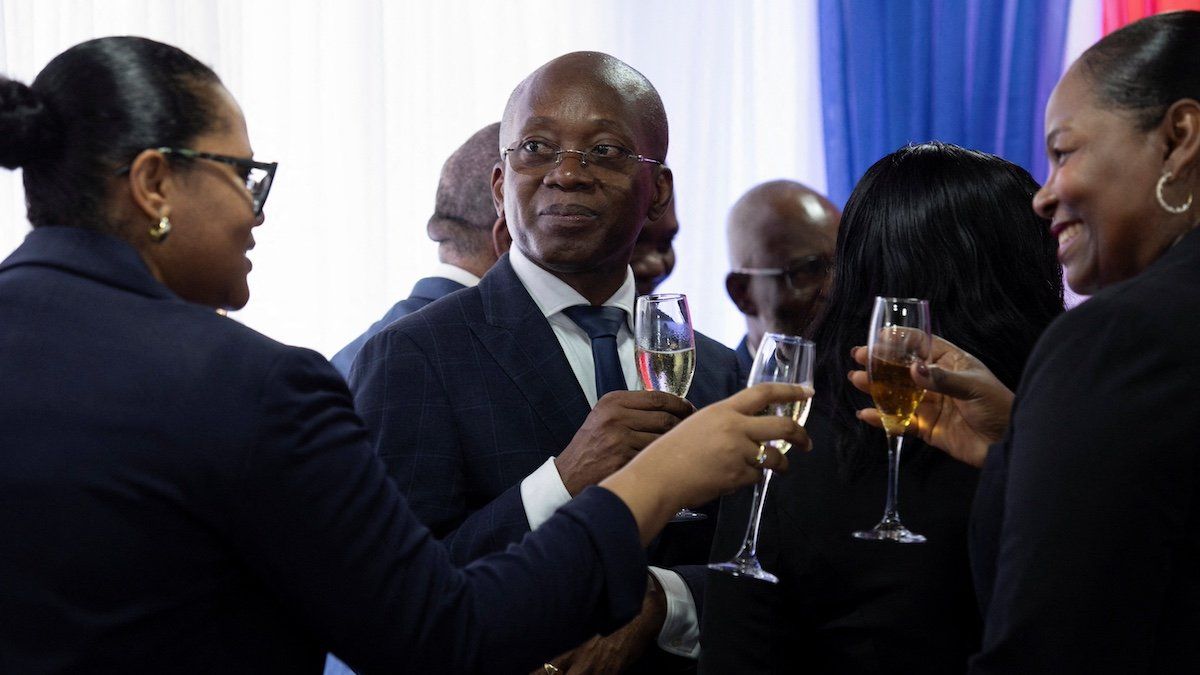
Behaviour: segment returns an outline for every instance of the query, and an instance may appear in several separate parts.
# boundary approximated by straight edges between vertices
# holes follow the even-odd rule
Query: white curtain
[[[677,270],[661,289],[688,292],[699,329],[732,345],[743,334],[742,320],[724,294],[723,279],[727,267],[724,222],[729,206],[751,185],[774,178],[789,177],[823,191],[825,186],[817,49],[816,0],[612,0],[554,5],[532,0],[441,0],[426,2],[371,0],[0,0],[0,71],[28,83],[51,57],[77,42],[104,35],[137,34],[175,44],[212,66],[243,106],[257,158],[281,162],[264,226],[256,232],[251,303],[234,317],[273,338],[332,354],[406,294],[436,259],[424,232],[442,160],[475,130],[499,118],[510,89],[531,70],[559,54],[582,49],[610,52],[645,73],[663,95],[672,129],[668,164],[674,169],[680,225]],[[19,172],[0,172],[0,258],[14,248],[27,231]]]

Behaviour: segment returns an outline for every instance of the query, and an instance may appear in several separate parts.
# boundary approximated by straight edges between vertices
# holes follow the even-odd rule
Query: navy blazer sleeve
[[[597,487],[584,492],[520,544],[458,569],[447,552],[417,519],[379,465],[340,378],[322,357],[306,350],[288,349],[279,356],[261,387],[261,438],[245,461],[227,502],[226,528],[239,555],[301,621],[329,640],[328,647],[361,672],[524,672],[600,630],[613,630],[641,609],[646,564],[631,513],[613,494]]]
[[[457,415],[494,415],[495,409],[455,410],[456,401],[449,396],[439,368],[453,368],[465,355],[426,354],[404,331],[386,330],[365,344],[352,370],[350,381],[358,410],[372,436],[372,442],[387,471],[408,500],[415,513],[447,547],[454,561],[465,563],[517,541],[530,530],[517,482],[492,501],[467,492],[461,477],[479,467],[470,465],[459,437]]]
[[[1200,416],[1193,328],[1196,318],[1158,310],[1156,302],[1119,293],[1096,297],[1060,318],[1041,339],[1024,374],[1014,409],[998,553],[981,654],[972,662],[973,673],[1052,672],[1173,672],[1198,656],[1195,631],[1198,575],[1187,561],[1196,551],[1197,420]],[[1175,610],[1190,603],[1190,621],[1181,621]],[[1177,663],[1160,662],[1165,653]],[[1190,623],[1190,635],[1178,631]]]

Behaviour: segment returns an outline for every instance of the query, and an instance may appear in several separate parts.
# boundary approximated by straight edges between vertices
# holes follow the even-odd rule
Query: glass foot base
[[[689,522],[707,519],[707,514],[695,512],[687,508],[683,508],[674,515],[670,522],[676,523],[679,522]]]
[[[891,541],[899,543],[923,543],[927,541],[926,537],[912,532],[899,523],[880,523],[870,530],[853,532],[852,536],[859,539],[881,541]]]
[[[778,577],[764,570],[756,559],[750,560],[735,560],[722,563],[715,563],[707,565],[709,569],[730,574],[736,577],[748,577],[774,584],[778,583]]]

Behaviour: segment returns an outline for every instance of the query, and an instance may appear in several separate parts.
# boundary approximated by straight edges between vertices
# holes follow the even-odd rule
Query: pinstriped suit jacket
[[[417,515],[448,545],[455,560],[464,562],[519,540],[529,529],[519,489],[520,481],[567,446],[591,410],[554,332],[504,256],[476,287],[454,293],[394,323],[366,343],[349,377],[357,406],[371,431],[377,452]],[[728,396],[743,387],[733,351],[697,333],[697,370],[688,397],[698,408]],[[674,567],[706,561],[715,518],[703,522],[670,524],[651,554],[651,564]],[[699,605],[704,574],[680,569]]]

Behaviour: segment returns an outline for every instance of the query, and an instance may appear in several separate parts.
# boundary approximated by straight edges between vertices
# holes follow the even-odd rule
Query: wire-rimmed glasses
[[[514,170],[523,173],[540,173],[560,164],[565,154],[575,154],[582,167],[592,166],[619,173],[628,173],[640,163],[663,165],[662,161],[638,154],[626,148],[612,144],[597,144],[586,150],[564,149],[550,142],[538,140],[526,140],[511,148],[504,148],[501,152],[502,161],[506,159]]]
[[[782,276],[790,289],[799,290],[812,285],[823,283],[828,275],[832,262],[826,255],[809,255],[793,261],[785,267],[777,268],[768,268],[744,267],[731,269],[730,273],[751,276]]]

